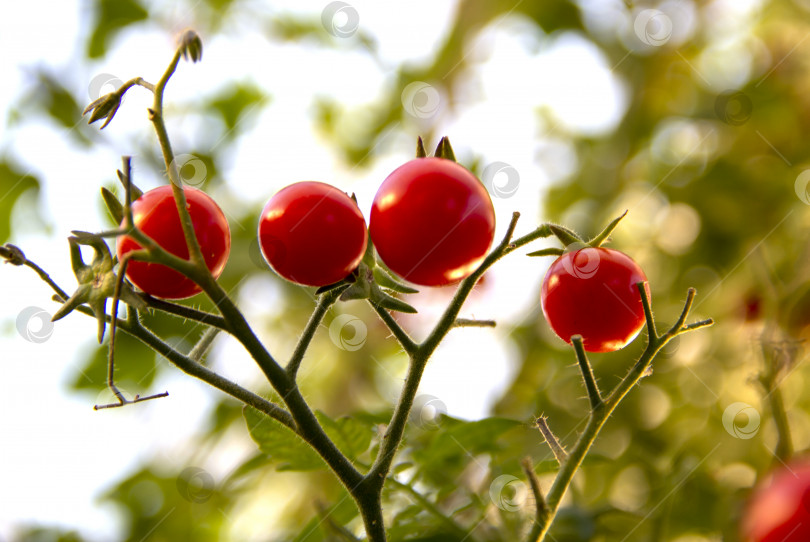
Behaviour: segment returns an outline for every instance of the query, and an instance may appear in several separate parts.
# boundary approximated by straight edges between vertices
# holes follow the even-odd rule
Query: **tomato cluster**
[[[338,189],[325,183],[310,181],[294,183],[277,192],[264,207],[259,221],[258,237],[263,257],[280,276],[295,283],[310,286],[326,286],[344,280],[357,269],[367,250],[369,235],[381,261],[395,273],[414,284],[432,286],[451,284],[469,276],[484,258],[493,240],[495,221],[493,205],[483,184],[469,171],[452,160],[433,157],[415,159],[398,168],[385,179],[374,198],[369,229],[354,199]],[[135,225],[168,252],[185,259],[190,258],[170,186],[164,186],[143,194],[132,206]],[[208,268],[216,278],[224,268],[231,247],[228,225],[223,212],[210,197],[197,189],[185,188],[189,212]],[[200,287],[185,276],[160,264],[132,260],[125,273],[135,286],[155,297],[174,299],[189,297],[201,291]],[[118,242],[118,258],[142,247],[130,237],[122,236]]]

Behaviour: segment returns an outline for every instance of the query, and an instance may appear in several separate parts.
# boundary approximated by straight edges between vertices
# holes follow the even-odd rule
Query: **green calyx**
[[[82,114],[85,115],[92,112],[87,124],[91,124],[102,119],[106,119],[100,128],[102,129],[108,125],[116,113],[121,104],[123,93],[126,89],[123,87],[120,89],[102,96],[88,105]]]
[[[622,214],[613,220],[598,234],[587,242],[580,237],[573,231],[560,225],[549,225],[551,231],[560,241],[566,247],[565,249],[552,247],[529,253],[527,256],[535,257],[550,256],[559,256],[565,253],[570,248],[574,248],[577,250],[584,248],[598,248],[608,241],[611,234],[617,226],[620,221],[626,216],[627,210]]]
[[[68,314],[81,305],[88,305],[98,320],[98,341],[102,344],[106,327],[106,300],[115,294],[117,277],[113,271],[114,263],[107,244],[100,238],[92,234],[77,231],[68,239],[70,246],[71,264],[79,285],[75,292],[63,304],[54,314],[51,320],[55,322]],[[120,290],[120,299],[126,303],[137,308],[145,308],[147,304],[132,289],[127,283],[122,283]],[[90,246],[94,251],[94,258],[89,265],[84,263],[80,248],[81,245]]]
[[[340,300],[344,301],[356,299],[369,299],[373,305],[400,312],[413,314],[417,312],[415,308],[394,296],[395,293],[406,294],[418,293],[418,291],[397,281],[387,270],[378,263],[374,254],[373,245],[369,237],[367,248],[362,260],[357,269],[342,281],[319,288],[315,294],[321,294],[339,288],[344,288],[340,296]]]
[[[433,155],[434,157],[448,159],[457,162],[456,157],[451,145],[448,137],[444,136],[440,140]],[[424,158],[428,156],[423,142],[422,137],[417,137],[416,154],[416,158]]]

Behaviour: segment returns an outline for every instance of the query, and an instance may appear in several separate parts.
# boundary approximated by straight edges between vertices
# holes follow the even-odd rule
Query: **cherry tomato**
[[[757,487],[752,494],[742,521],[742,539],[746,542],[805,542],[810,540],[810,462],[804,461],[776,471],[768,482]]]
[[[647,280],[641,268],[626,254],[613,249],[585,247],[579,250],[567,252],[554,261],[546,274],[541,293],[542,308],[547,321],[558,336],[570,344],[570,338],[577,334],[583,336],[583,347],[590,352],[605,352],[618,350],[633,340],[644,325],[645,320],[641,298],[636,283]]]
[[[364,218],[356,203],[342,191],[322,182],[306,181],[290,185],[277,192],[269,201],[262,212],[258,230],[260,246],[265,259],[279,275],[295,283],[312,286],[323,286],[340,281],[357,268],[366,250],[368,239]]]
[[[483,261],[493,240],[495,225],[494,209],[489,195],[484,186],[472,173],[454,161],[440,158],[419,158],[404,164],[391,173],[379,188],[372,205],[369,232],[380,259],[395,273],[413,283],[426,286],[439,286],[454,283],[470,275]]]
[[[181,258],[189,259],[188,249],[173,195],[171,186],[167,185],[146,192],[132,204],[133,219],[136,226],[165,250]],[[198,189],[186,187],[184,191],[193,226],[207,266],[215,278],[220,276],[228,259],[230,248],[230,231],[225,215],[211,197]],[[161,264],[130,260],[127,266],[126,276],[136,286],[152,296],[168,299],[183,299],[199,293],[202,288],[180,273]],[[136,241],[127,236],[118,237],[117,248],[119,259],[128,252],[142,248]]]

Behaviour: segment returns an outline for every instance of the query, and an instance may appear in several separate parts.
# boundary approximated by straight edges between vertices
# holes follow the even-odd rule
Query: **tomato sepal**
[[[346,279],[340,281],[327,285],[320,287],[316,290],[315,295],[320,295],[329,292],[343,286],[349,287],[350,283],[348,283]]]
[[[427,157],[427,153],[422,139],[421,136],[417,136],[416,153],[416,158],[423,158]]]
[[[124,208],[115,195],[111,191],[104,187],[101,187],[101,194],[105,204],[113,219],[116,224],[120,224],[124,218]]]
[[[73,270],[79,284],[75,291],[52,316],[51,322],[58,321],[83,304],[88,305],[93,312],[98,322],[98,342],[103,343],[106,326],[106,300],[114,295],[118,278],[113,269],[113,260],[108,246],[102,239],[92,234],[85,232],[76,231],[74,236],[69,237],[71,261]],[[124,282],[121,286],[119,295],[121,300],[135,308],[142,309],[146,308],[146,303],[141,297],[137,295],[128,283]],[[84,263],[80,248],[81,245],[90,246],[94,251],[94,259],[89,265]]]
[[[440,140],[434,153],[434,156],[438,158],[442,158],[457,162],[456,157],[451,145],[448,137],[444,135]]]
[[[554,256],[559,257],[564,253],[564,249],[553,247],[543,249],[529,253],[526,256],[533,257]]]
[[[575,232],[563,226],[553,224],[549,226],[552,232],[560,241],[564,246],[577,245],[581,248],[585,243]]]
[[[587,245],[594,248],[598,248],[608,240],[611,234],[621,220],[627,215],[628,211],[626,209],[622,214],[609,223],[604,229],[587,243]]]
[[[373,270],[373,274],[375,282],[382,287],[403,294],[414,294],[420,291],[405,285],[397,281],[383,268],[377,265]]]

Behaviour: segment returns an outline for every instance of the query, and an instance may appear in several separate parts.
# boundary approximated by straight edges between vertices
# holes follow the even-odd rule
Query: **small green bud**
[[[184,60],[190,60],[195,63],[201,60],[202,54],[202,41],[198,34],[193,30],[189,29],[183,33],[180,39],[180,47]]]

